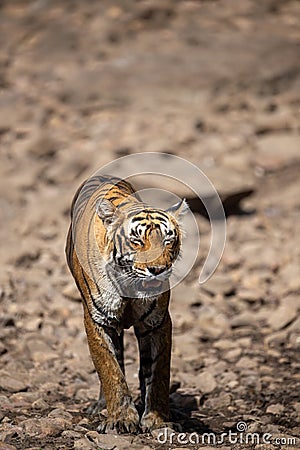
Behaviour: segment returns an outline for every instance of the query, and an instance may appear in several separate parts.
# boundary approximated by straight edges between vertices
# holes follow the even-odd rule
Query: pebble
[[[47,402],[40,398],[41,399],[38,399],[32,403],[32,407],[36,409],[43,410],[45,410],[49,408],[49,404]]]
[[[257,450],[277,450],[278,448],[278,446],[274,446],[274,445],[267,443],[269,444],[259,444],[255,445],[254,449]]]
[[[217,386],[217,385],[216,381],[214,377],[210,372],[206,371],[198,375],[197,380],[197,386],[203,394],[212,393]]]
[[[12,445],[0,441],[0,450],[16,450],[16,447]]]
[[[226,295],[234,291],[235,289],[235,283],[233,279],[227,274],[215,274],[204,284],[202,289],[205,291],[215,295],[218,294]]]
[[[75,284],[73,282],[72,284],[68,284],[62,291],[62,293],[65,297],[69,299],[77,302],[81,302],[81,298],[77,288]]]
[[[266,413],[270,413],[276,415],[277,415],[281,414],[284,410],[284,405],[280,404],[272,404],[274,405],[269,405],[266,410]]]
[[[121,449],[129,449],[134,438],[130,435],[124,436],[116,434],[100,434],[95,431],[91,431],[86,434],[86,438],[97,445],[97,448],[110,449],[118,448]]]
[[[26,343],[26,346],[33,360],[34,361],[38,362],[49,361],[50,359],[54,359],[58,357],[57,352],[54,351],[48,343],[46,343],[43,339],[39,338],[29,338]]]
[[[1,438],[2,442],[9,442],[14,437],[18,437],[22,435],[22,429],[20,426],[12,425],[12,424],[5,421],[5,418],[4,418],[1,423]]]
[[[300,146],[300,138],[298,135],[290,133],[276,133],[260,137],[257,142],[258,151],[254,158],[255,164],[267,170],[277,170],[286,166],[287,165],[292,164],[299,160],[300,156],[299,150]]]
[[[209,338],[216,339],[227,334],[230,328],[229,325],[229,321],[227,317],[223,314],[217,311],[215,307],[206,305],[207,306],[200,307],[198,313],[197,322],[197,326],[200,334],[205,338]]]
[[[295,410],[296,411],[300,413],[300,402],[294,402],[296,403],[292,403],[294,404],[292,405]]]
[[[77,431],[71,430],[66,430],[62,432],[62,437],[65,437],[69,439],[77,439],[81,438],[82,434]]]
[[[257,326],[257,320],[256,315],[255,315],[249,311],[246,311],[236,315],[231,319],[230,324],[232,328],[238,328],[248,326]]]
[[[97,445],[91,442],[87,439],[86,438],[82,438],[74,441],[74,447],[72,447],[76,450],[97,450]]]
[[[228,407],[231,403],[231,395],[227,393],[223,393],[222,395],[221,393],[218,397],[212,398],[207,399],[204,404],[206,408],[211,408],[212,410],[216,410],[220,409],[224,407]]]
[[[242,349],[240,348],[237,348],[230,350],[226,352],[223,356],[223,358],[227,361],[231,362],[235,362],[240,356],[242,352]]]
[[[247,357],[248,356],[244,356],[236,363],[236,367],[240,369],[252,369],[257,367],[257,363],[256,359]]]
[[[66,421],[65,419],[57,418],[52,419],[43,417],[39,419],[27,419],[19,424],[23,427],[26,434],[27,435],[32,437],[37,436],[41,437],[41,438],[49,436],[57,436],[70,425],[70,421]]]
[[[72,422],[72,418],[73,418],[72,414],[62,409],[58,408],[53,410],[48,414],[49,419],[50,418],[61,418],[66,420]]]
[[[27,383],[18,379],[16,379],[10,375],[2,372],[1,374],[0,372],[0,388],[6,391],[13,393],[23,391],[27,389],[28,385]]]
[[[297,304],[290,302],[286,302],[285,304],[284,300],[280,305],[275,311],[271,312],[267,320],[268,325],[274,330],[277,331],[282,329],[283,328],[293,320],[297,317]]]

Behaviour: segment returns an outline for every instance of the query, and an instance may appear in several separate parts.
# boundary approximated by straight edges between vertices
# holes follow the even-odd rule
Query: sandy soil
[[[2,0],[0,4],[1,49],[0,58],[1,252],[0,297],[0,449],[86,449],[213,448],[213,444],[159,444],[158,432],[135,436],[100,435],[96,431],[98,417],[88,417],[84,409],[98,396],[98,382],[87,350],[80,300],[65,263],[64,248],[70,203],[76,187],[102,165],[120,156],[148,151],[171,152],[198,164],[214,183],[223,199],[228,217],[228,232],[225,252],[216,274],[201,288],[197,281],[199,266],[173,292],[171,311],[174,327],[172,367],[172,417],[186,433],[222,433],[236,430],[238,422],[246,422],[248,432],[272,435],[272,443],[224,443],[217,446],[221,449],[263,449],[300,448],[299,354],[300,332],[299,306],[300,278],[299,274],[300,66],[300,3],[296,1],[267,0],[171,1],[61,1],[54,0],[16,1]],[[137,356],[133,336],[130,330],[126,338],[126,369],[134,394],[138,399]],[[194,207],[205,249],[209,242],[209,223]]]

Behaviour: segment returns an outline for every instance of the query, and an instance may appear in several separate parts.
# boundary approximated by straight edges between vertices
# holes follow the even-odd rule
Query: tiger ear
[[[97,202],[96,207],[96,212],[99,217],[103,222],[105,226],[112,224],[115,215],[116,209],[112,203],[108,200],[106,199],[102,199]]]
[[[189,209],[188,202],[187,204],[186,199],[182,199],[177,203],[172,206],[166,210],[166,212],[172,215],[175,219],[179,219],[187,213]]]

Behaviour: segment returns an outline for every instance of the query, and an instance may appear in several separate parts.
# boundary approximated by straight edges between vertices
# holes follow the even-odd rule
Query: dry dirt
[[[1,222],[0,327],[0,449],[115,449],[184,448],[257,449],[300,448],[299,354],[300,332],[299,306],[300,278],[299,220],[300,216],[299,174],[300,160],[300,3],[296,1],[264,0],[148,1],[118,0],[114,1],[2,0],[0,4],[1,49],[0,58]],[[249,432],[272,435],[272,444],[257,443],[184,444],[175,440],[173,445],[158,443],[158,433],[133,436],[99,435],[96,431],[97,417],[88,417],[85,410],[98,393],[98,381],[89,357],[83,325],[80,300],[65,263],[64,248],[71,199],[78,185],[102,165],[120,156],[145,151],[171,152],[198,164],[216,185],[226,207],[228,231],[225,253],[215,275],[201,288],[197,281],[199,266],[204,256],[201,252],[197,265],[181,285],[174,289],[171,306],[174,328],[172,367],[172,417],[186,433],[220,433],[235,431],[238,422],[246,422]],[[126,369],[134,394],[138,398],[136,346],[130,331],[126,339]],[[194,206],[205,248],[209,242],[209,224]]]

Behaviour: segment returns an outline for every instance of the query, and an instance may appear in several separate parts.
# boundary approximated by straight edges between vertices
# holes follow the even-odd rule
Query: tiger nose
[[[148,267],[149,272],[153,275],[158,275],[162,273],[166,270],[166,267],[164,266],[151,266],[153,267]]]

